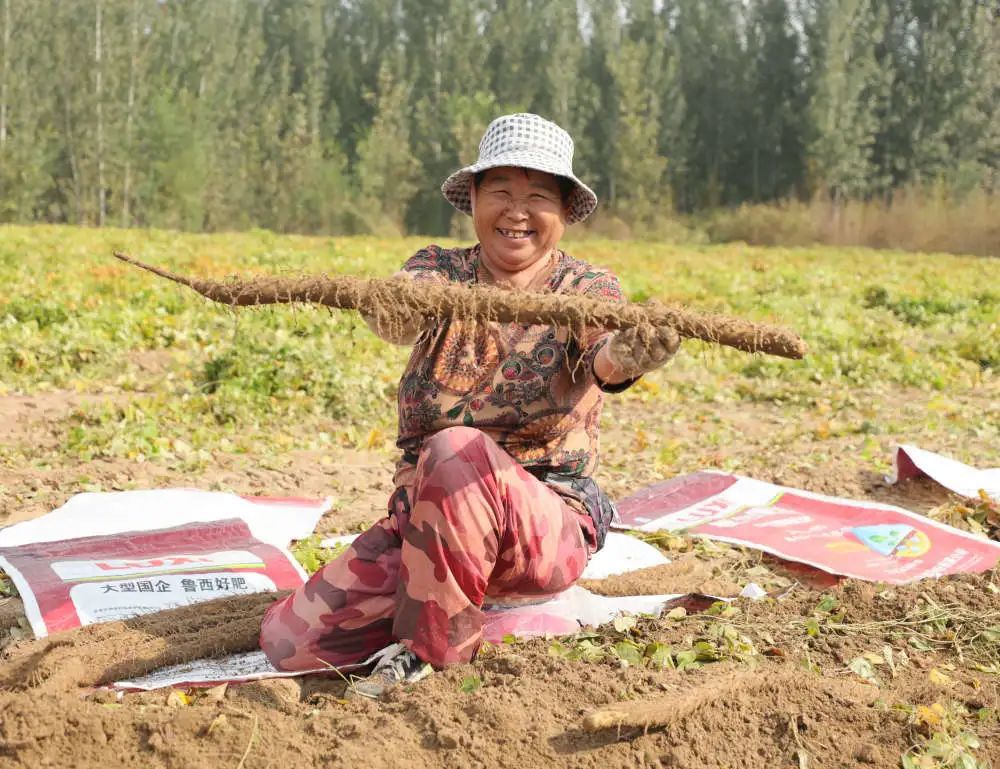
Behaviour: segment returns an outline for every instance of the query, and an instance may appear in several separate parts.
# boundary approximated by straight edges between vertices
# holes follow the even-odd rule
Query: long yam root
[[[800,360],[807,353],[807,345],[793,332],[779,327],[721,315],[705,315],[655,302],[619,304],[588,297],[549,293],[514,292],[487,286],[469,286],[397,279],[362,279],[350,277],[306,276],[298,278],[264,277],[219,281],[190,278],[141,262],[121,252],[114,252],[118,259],[190,288],[216,302],[240,307],[287,303],[312,303],[340,309],[353,309],[391,327],[393,314],[400,308],[429,317],[446,315],[458,318],[566,326],[578,332],[588,327],[614,330],[645,326],[671,326],[682,336],[719,344],[754,353],[759,352]]]
[[[585,730],[592,732],[610,728],[662,728],[671,726],[697,714],[701,710],[740,698],[749,699],[753,698],[764,699],[771,694],[776,698],[783,691],[793,691],[804,686],[823,691],[827,695],[858,706],[870,705],[880,694],[877,688],[856,682],[804,674],[800,671],[760,671],[737,674],[679,696],[643,701],[627,701],[596,709],[585,714],[582,724]]]

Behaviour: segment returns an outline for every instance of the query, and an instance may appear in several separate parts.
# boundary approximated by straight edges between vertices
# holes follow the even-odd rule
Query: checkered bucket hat
[[[531,113],[520,113],[499,117],[490,123],[479,145],[479,158],[475,163],[457,171],[447,178],[441,188],[446,199],[461,212],[471,215],[470,187],[475,174],[494,167],[511,166],[532,169],[564,177],[573,182],[574,187],[568,199],[567,221],[572,224],[583,220],[593,212],[598,202],[595,193],[576,177],[572,169],[574,142],[567,132],[554,123]]]

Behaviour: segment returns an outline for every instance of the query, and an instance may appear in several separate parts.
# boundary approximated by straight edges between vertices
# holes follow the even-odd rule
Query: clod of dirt
[[[484,667],[496,673],[518,676],[524,674],[527,668],[527,660],[521,655],[514,653],[507,653],[484,662]]]
[[[882,763],[882,751],[878,746],[872,743],[862,743],[855,752],[854,757],[860,762],[867,764],[877,765]]]
[[[457,748],[460,743],[458,732],[443,729],[437,732],[437,742],[440,747],[447,750],[451,750]]]

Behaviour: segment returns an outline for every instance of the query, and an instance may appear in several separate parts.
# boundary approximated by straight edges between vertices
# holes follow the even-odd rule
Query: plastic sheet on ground
[[[165,667],[145,676],[114,682],[114,688],[127,691],[145,691],[174,686],[194,687],[213,686],[221,683],[246,682],[271,678],[300,676],[303,672],[285,672],[276,670],[262,651],[258,650],[215,659],[203,659]],[[321,667],[309,672],[318,673],[329,670]],[[346,668],[341,672],[349,672]]]
[[[1000,468],[978,469],[948,457],[910,445],[897,446],[894,456],[894,470],[887,480],[892,483],[914,478],[928,477],[949,490],[967,498],[978,498],[981,491],[994,500],[1000,502]]]
[[[0,530],[0,568],[9,575],[24,602],[26,615],[36,637],[97,622],[117,620],[221,597],[299,587],[307,576],[286,548],[289,541],[310,535],[329,503],[325,500],[251,497],[183,489],[79,494],[50,514]]]
[[[609,622],[621,614],[647,614],[658,616],[667,603],[682,598],[684,594],[672,594],[637,596],[600,596],[576,585],[546,601],[523,606],[505,607],[498,604],[484,605],[485,620],[484,636],[487,641],[498,644],[507,636],[522,638],[549,635],[564,635],[574,633],[584,626],[595,626]]]
[[[866,580],[899,584],[952,574],[981,572],[994,567],[1000,559],[1000,542],[987,540],[895,506],[827,496],[719,472],[705,471],[663,482],[638,491],[618,504],[622,527],[645,531],[672,530],[759,549],[790,561],[805,564],[830,573]]]
[[[331,507],[331,500],[273,497],[245,497],[229,493],[204,491],[193,489],[158,489],[117,492],[94,492],[74,495],[61,507],[45,515],[0,529],[0,549],[24,544],[170,528],[192,523],[238,518],[245,521],[256,540],[284,547],[292,540],[304,539],[312,534],[320,518]]]

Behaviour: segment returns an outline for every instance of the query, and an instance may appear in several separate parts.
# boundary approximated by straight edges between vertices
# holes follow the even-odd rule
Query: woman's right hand
[[[376,316],[362,314],[363,318],[371,331],[380,338],[390,343],[404,345],[412,345],[430,325],[432,320],[426,316],[410,308],[401,306],[386,308],[384,315]],[[394,274],[391,279],[414,280],[413,273],[401,270]]]

